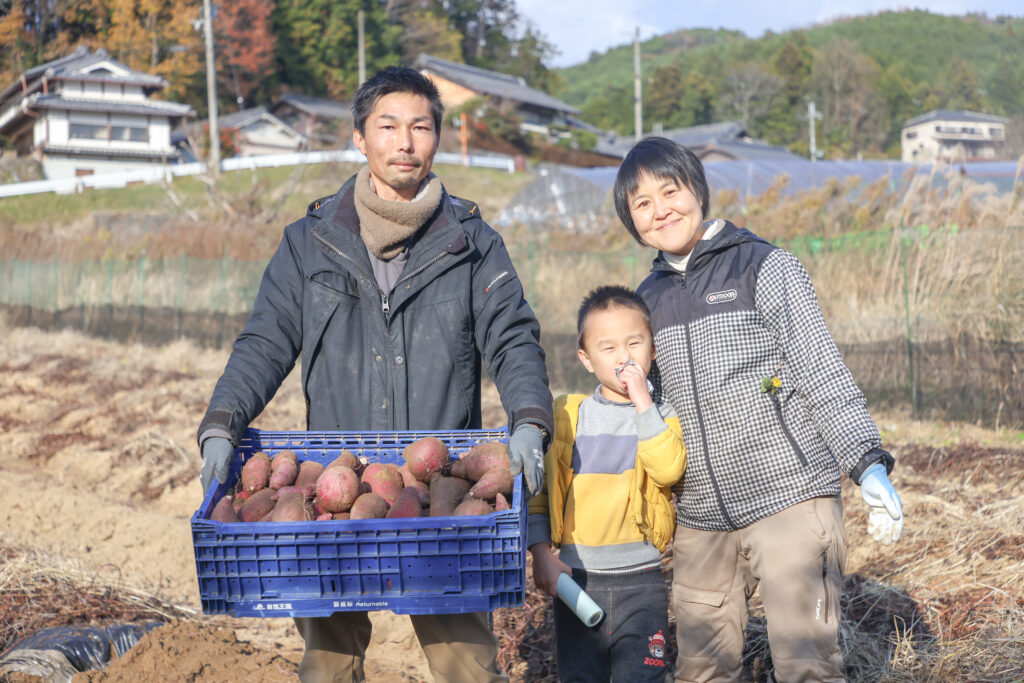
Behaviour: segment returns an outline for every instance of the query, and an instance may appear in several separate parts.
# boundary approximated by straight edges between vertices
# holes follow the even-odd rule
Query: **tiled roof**
[[[912,126],[934,120],[987,123],[1001,123],[1006,124],[1008,119],[1000,116],[963,110],[947,110],[937,109],[908,120],[904,123],[904,127]]]
[[[433,73],[476,92],[542,108],[570,114],[579,114],[580,110],[545,93],[528,86],[523,79],[513,76],[468,65],[440,59],[427,54],[421,54],[414,66],[422,71]]]
[[[53,154],[83,156],[119,157],[126,158],[165,158],[169,160],[177,160],[180,155],[180,149],[170,148],[164,151],[155,151],[151,149],[140,150],[122,149],[111,147],[89,147],[62,145],[44,144],[42,149],[44,153]]]
[[[37,109],[50,109],[80,111],[107,112],[127,113],[145,115],[163,115],[171,117],[182,117],[195,113],[190,105],[159,100],[131,101],[122,101],[110,99],[97,100],[74,98],[66,98],[58,93],[43,95],[30,96],[27,107]]]
[[[350,104],[328,99],[294,93],[285,93],[279,97],[277,101],[271,108],[275,109],[279,103],[287,103],[294,107],[319,118],[336,119],[352,119]]]
[[[92,52],[86,46],[80,46],[69,55],[38,65],[27,70],[16,80],[8,85],[0,94],[0,102],[22,88],[22,76],[30,90],[36,81],[46,75],[51,80],[83,80],[95,82],[104,82],[139,85],[153,89],[161,89],[168,84],[162,77],[131,69],[113,58],[102,48]],[[127,73],[123,77],[109,72],[99,73],[87,73],[87,68],[101,62],[110,62]]]

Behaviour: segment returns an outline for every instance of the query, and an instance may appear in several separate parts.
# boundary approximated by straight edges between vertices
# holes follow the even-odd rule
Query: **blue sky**
[[[551,62],[553,66],[567,66],[585,61],[590,53],[632,41],[635,29],[639,26],[642,39],[684,28],[724,28],[740,30],[750,37],[758,37],[768,30],[779,32],[808,26],[840,17],[907,8],[922,9],[935,13],[961,15],[970,12],[983,12],[991,16],[1005,15],[1024,16],[1024,2],[1019,0],[846,0],[839,2],[824,0],[517,0],[517,7],[522,17],[540,29],[562,52]]]

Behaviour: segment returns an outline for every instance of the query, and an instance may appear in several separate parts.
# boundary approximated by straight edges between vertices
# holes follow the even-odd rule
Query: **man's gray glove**
[[[874,540],[886,545],[893,543],[899,539],[903,526],[902,504],[898,494],[888,478],[885,465],[877,462],[866,469],[861,478],[861,491],[862,497],[869,507],[868,531]]]
[[[221,437],[210,437],[203,442],[202,449],[203,462],[200,477],[204,498],[214,478],[222,485],[226,482],[234,450],[232,443],[229,439]]]
[[[524,480],[530,495],[535,495],[541,491],[544,479],[544,467],[543,434],[539,427],[530,423],[523,423],[514,429],[509,441],[508,450],[511,472],[517,476],[521,470],[524,474]]]

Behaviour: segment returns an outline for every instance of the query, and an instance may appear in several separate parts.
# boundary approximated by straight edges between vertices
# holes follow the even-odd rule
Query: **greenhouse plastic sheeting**
[[[861,188],[887,177],[891,179],[891,190],[902,191],[909,173],[928,177],[933,184],[944,185],[951,173],[958,173],[982,183],[990,183],[997,194],[1011,191],[1017,174],[1017,162],[972,162],[948,166],[937,166],[905,163],[893,160],[831,161],[788,160],[784,161],[727,161],[709,162],[704,165],[707,181],[712,194],[722,190],[733,190],[743,197],[757,196],[768,190],[779,176],[786,175],[790,178],[781,193],[791,194],[820,187],[833,178],[839,181],[855,176],[861,178]],[[563,226],[566,218],[583,222],[591,220],[600,210],[610,210],[610,193],[618,167],[583,168],[559,167],[545,169],[544,173],[522,190],[495,220],[496,224],[524,223],[531,224],[557,218]]]

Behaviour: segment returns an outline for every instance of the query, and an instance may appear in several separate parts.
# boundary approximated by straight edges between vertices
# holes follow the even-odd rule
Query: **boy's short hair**
[[[673,181],[684,184],[698,198],[702,212],[702,217],[706,220],[709,210],[709,191],[702,163],[691,150],[667,138],[654,136],[645,138],[635,144],[625,157],[617,173],[613,190],[615,208],[622,223],[637,242],[644,244],[631,217],[630,202],[637,191],[641,177],[646,176]]]
[[[379,71],[368,79],[358,88],[351,105],[354,127],[361,135],[365,135],[365,124],[377,101],[383,96],[394,93],[408,93],[422,96],[428,100],[435,128],[435,135],[440,135],[444,109],[438,90],[431,80],[416,70],[408,67],[389,66]]]
[[[583,333],[587,317],[593,312],[607,310],[616,306],[635,310],[642,314],[648,330],[652,330],[650,310],[645,301],[633,291],[625,287],[617,285],[607,285],[596,288],[586,295],[581,303],[578,313],[577,326],[577,345],[579,349],[583,349]]]

